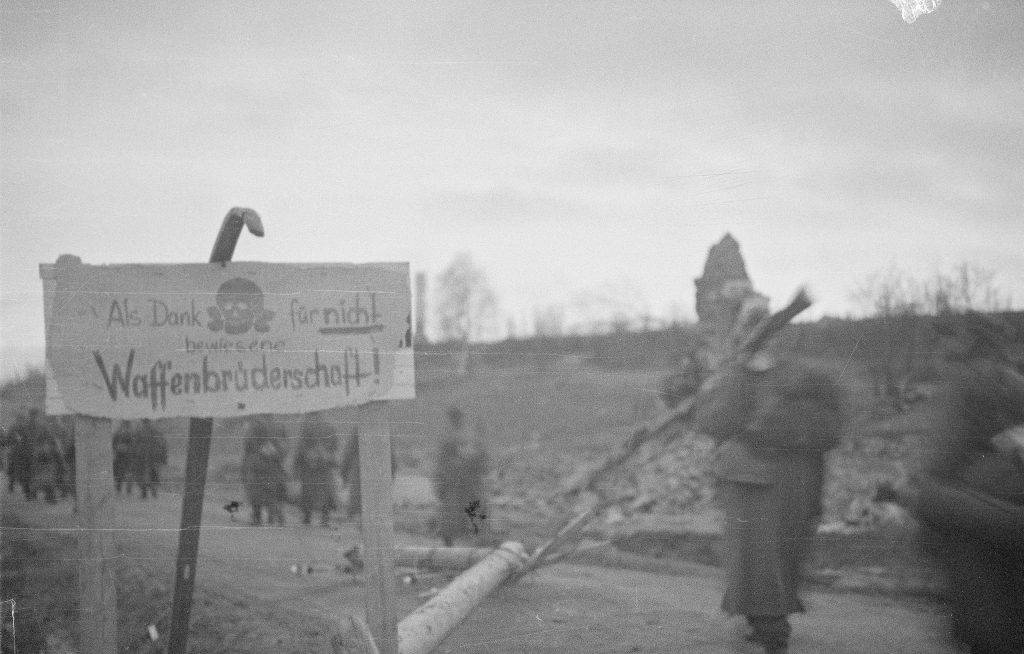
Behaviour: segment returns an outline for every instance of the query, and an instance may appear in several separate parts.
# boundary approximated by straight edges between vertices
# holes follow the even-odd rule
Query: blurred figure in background
[[[13,435],[11,430],[0,427],[0,461],[3,469],[8,476],[8,492],[13,492],[13,483],[9,476],[9,460],[10,454],[13,444]]]
[[[112,437],[113,465],[113,474],[116,492],[120,495],[123,485],[125,485],[126,493],[130,495],[133,481],[133,473],[131,462],[132,429],[128,420],[122,420]]]
[[[75,496],[75,451],[73,418],[69,416],[53,416],[48,421],[49,434],[57,449],[59,468],[57,487],[62,497]]]
[[[325,418],[321,412],[314,412],[306,416],[300,429],[300,436],[294,464],[294,470],[301,483],[300,506],[303,513],[303,524],[310,524],[314,512],[320,513],[320,525],[325,526],[329,525],[330,514],[336,507],[334,471],[338,467],[337,456],[337,440],[334,428]]]
[[[160,468],[167,463],[166,441],[148,418],[144,418],[139,429],[134,435],[132,442],[132,462],[135,467],[135,478],[139,486],[142,499],[146,499],[148,493],[156,498],[160,477]]]
[[[941,341],[943,390],[934,402],[932,432],[922,469],[900,488],[883,487],[875,499],[900,502],[914,514],[922,525],[921,538],[925,550],[936,558],[947,575],[948,596],[952,610],[952,636],[974,654],[1004,654],[1024,652],[1024,448],[1024,378],[1006,356],[1008,343],[998,327],[981,314],[949,315],[934,322]]]
[[[143,450],[143,442],[141,436],[141,425],[133,422],[128,434],[128,448],[125,457],[125,464],[127,469],[126,488],[126,494],[131,495],[133,484],[138,486],[141,492],[144,481],[145,465],[145,458]]]
[[[46,502],[51,503],[56,503],[56,491],[58,487],[61,473],[60,467],[60,454],[57,450],[55,441],[44,422],[40,419],[38,409],[32,408],[29,415],[29,425],[33,454],[32,467],[31,491],[34,498],[39,491],[43,492]]]
[[[252,525],[262,525],[262,511],[266,508],[268,524],[284,526],[284,518],[281,504],[285,500],[286,490],[286,477],[284,463],[286,444],[284,429],[269,416],[259,416],[245,421],[243,428],[244,450],[242,465],[242,479],[252,510]]]
[[[8,456],[7,469],[9,490],[13,492],[15,485],[19,485],[26,499],[33,500],[35,495],[31,492],[32,465],[33,453],[32,436],[33,432],[29,425],[28,417],[24,414],[19,414],[16,418],[10,434],[11,448]]]
[[[805,610],[798,593],[803,569],[820,517],[826,452],[838,443],[845,421],[844,397],[840,389],[827,374],[795,361],[780,361],[761,353],[745,364],[731,364],[720,383],[695,409],[694,424],[701,432],[714,437],[719,443],[714,469],[717,480],[717,497],[725,518],[724,539],[726,547],[726,587],[721,608],[729,615],[744,615],[750,628],[747,639],[762,646],[767,653],[786,652],[791,628],[788,615]]]
[[[700,385],[700,376],[697,362],[692,358],[685,358],[681,364],[678,370],[668,375],[660,381],[658,393],[659,397],[666,410],[674,410],[683,400],[692,396],[696,393]],[[675,429],[682,429],[681,426]]]
[[[346,510],[346,517],[351,520],[361,516],[362,510],[362,497],[359,452],[359,432],[357,424],[348,437],[342,459],[341,471],[344,487],[348,487],[349,495],[348,504]],[[391,454],[391,469],[393,479],[398,470],[397,458],[394,443],[394,438],[390,436]]]
[[[477,536],[486,528],[487,504],[485,481],[489,463],[484,443],[483,426],[476,423],[470,435],[468,421],[460,408],[452,407],[446,411],[447,425],[439,441],[435,469],[435,493],[439,502],[437,518],[437,531],[445,546],[451,546],[457,539]]]

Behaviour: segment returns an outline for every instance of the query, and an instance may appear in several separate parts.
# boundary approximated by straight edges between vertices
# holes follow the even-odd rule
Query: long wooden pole
[[[556,534],[548,540],[537,547],[529,557],[522,569],[517,573],[516,578],[534,569],[543,563],[546,558],[554,554],[559,547],[566,543],[575,541],[584,527],[604,508],[608,507],[611,502],[596,502],[589,508],[579,513],[574,517],[563,524]]]
[[[175,586],[167,653],[172,654],[184,654],[186,648],[196,569],[205,485],[213,421],[209,418],[191,418],[189,424],[189,434],[178,548],[175,570]],[[244,225],[256,236],[263,236],[263,229],[259,216],[252,209],[232,208],[224,219],[210,257],[210,263],[224,263],[229,262]]]
[[[397,616],[395,606],[395,540],[392,493],[391,445],[386,413],[386,402],[374,401],[362,406],[358,439],[362,510],[361,522],[365,563],[365,597],[366,621],[380,654],[398,654]]]

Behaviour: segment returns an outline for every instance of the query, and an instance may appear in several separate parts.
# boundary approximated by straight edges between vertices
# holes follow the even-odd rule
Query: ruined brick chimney
[[[768,311],[768,298],[755,291],[747,273],[738,241],[727,232],[724,237],[710,248],[705,264],[702,277],[695,279],[696,310],[701,334],[701,345],[698,349],[697,356],[699,367],[706,372],[717,369],[722,360],[743,337]]]

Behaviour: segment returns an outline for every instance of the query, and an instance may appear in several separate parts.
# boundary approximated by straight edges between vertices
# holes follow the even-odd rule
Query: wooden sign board
[[[47,326],[47,413],[72,413],[120,419],[159,418],[181,416],[229,417],[262,413],[301,413],[382,400],[414,398],[411,302],[408,263],[296,264],[235,262],[222,264],[39,266],[44,286]]]
[[[114,600],[112,521],[109,484],[93,485],[89,480],[110,478],[109,420],[92,421],[83,416],[122,419],[192,416],[169,651],[183,652],[186,646],[212,418],[268,413],[303,413],[343,406],[362,405],[370,418],[360,436],[360,459],[366,516],[364,536],[368,558],[367,618],[383,652],[397,652],[393,580],[394,541],[390,481],[390,451],[382,400],[414,398],[411,302],[408,264],[282,264],[245,262],[167,265],[85,265],[76,257],[62,257],[56,265],[41,264],[46,326],[46,407],[49,415],[76,414],[81,426],[97,425],[77,448],[79,497],[85,500],[80,522],[83,575],[80,592],[83,607],[95,596],[103,599],[92,616],[83,613],[82,638],[89,651],[116,651],[116,606]]]

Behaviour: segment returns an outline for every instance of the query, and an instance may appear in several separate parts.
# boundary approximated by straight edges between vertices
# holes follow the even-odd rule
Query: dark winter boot
[[[747,640],[759,644],[764,647],[766,654],[782,654],[787,651],[789,634],[792,632],[786,616],[747,616],[747,621],[751,628],[750,633],[746,636]]]

